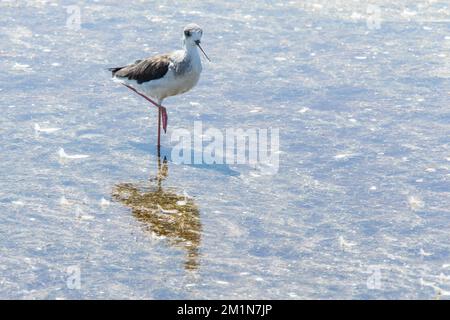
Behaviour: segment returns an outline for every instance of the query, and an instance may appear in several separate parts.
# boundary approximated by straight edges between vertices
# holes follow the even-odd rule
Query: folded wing
[[[112,75],[118,78],[126,78],[130,80],[136,80],[138,84],[162,78],[168,72],[171,61],[170,60],[169,55],[158,55],[142,60],[138,60],[134,63],[123,67],[109,68],[110,71],[112,71]]]

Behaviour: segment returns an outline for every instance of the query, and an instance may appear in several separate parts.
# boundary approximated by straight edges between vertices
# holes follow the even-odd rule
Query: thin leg
[[[134,88],[133,87],[126,84],[121,83],[125,86],[136,93],[144,98],[148,101],[150,102],[157,107],[160,108],[161,106],[151,99],[143,94],[139,92]]]
[[[161,109],[159,109],[158,112],[158,135],[157,142],[158,152],[160,149],[160,144],[161,128],[161,117],[162,117],[161,113]]]
[[[165,134],[167,130],[168,121],[168,117],[167,112],[165,107],[162,107],[160,110],[162,114],[161,113],[162,119],[162,124],[164,131]]]
[[[126,84],[122,84],[125,86],[136,93],[141,96],[145,99],[150,102],[160,110],[161,113],[162,111],[162,124],[165,134],[167,130],[167,126],[168,118],[166,108],[160,105],[148,97],[143,94],[139,92],[134,88]]]

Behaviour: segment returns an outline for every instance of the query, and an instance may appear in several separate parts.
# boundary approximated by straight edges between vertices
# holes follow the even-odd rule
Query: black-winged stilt
[[[197,24],[189,24],[184,29],[182,50],[178,50],[168,54],[163,54],[136,61],[132,64],[121,67],[109,68],[112,73],[114,80],[124,85],[144,98],[158,108],[158,143],[157,141],[158,151],[160,146],[161,122],[165,133],[166,132],[168,118],[166,108],[161,105],[162,101],[167,97],[185,93],[194,87],[198,82],[202,69],[201,60],[197,49],[198,47],[209,61],[208,57],[201,47],[200,43],[203,31]]]

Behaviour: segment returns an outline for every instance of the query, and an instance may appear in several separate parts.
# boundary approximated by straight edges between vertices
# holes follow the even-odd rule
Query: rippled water
[[[449,108],[450,80],[450,4],[446,1],[306,1],[245,3],[237,1],[168,2],[79,1],[76,8],[72,1],[0,1],[0,110],[0,298],[288,298],[446,298],[450,293],[450,115]],[[162,141],[161,159],[156,155],[156,113],[141,98],[111,82],[107,68],[180,47],[182,27],[192,21],[204,27],[203,47],[214,62],[205,64],[200,83],[192,92],[165,100],[169,113],[169,131]],[[202,121],[205,128],[280,128],[280,169],[275,176],[245,165],[183,165],[172,162],[170,135],[176,127],[192,129],[194,121]],[[74,28],[73,13],[80,9],[81,29]]]

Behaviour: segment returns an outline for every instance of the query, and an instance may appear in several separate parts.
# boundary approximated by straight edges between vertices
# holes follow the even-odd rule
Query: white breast
[[[167,73],[162,78],[138,84],[135,80],[120,79],[120,82],[124,82],[130,84],[139,91],[147,95],[156,99],[161,103],[164,98],[181,94],[186,92],[193,88],[198,83],[202,69],[201,61],[198,52],[188,52],[183,50],[173,52],[171,58],[172,62]]]
[[[162,79],[161,84],[157,85],[162,87],[160,91],[162,95],[162,100],[166,97],[181,94],[186,92],[193,88],[198,83],[202,69],[200,58],[198,55],[199,54],[182,57],[185,59],[175,60],[171,66],[169,71],[167,75]]]

